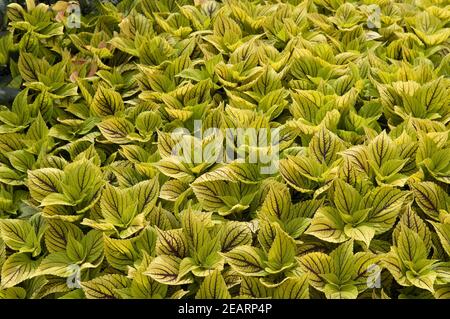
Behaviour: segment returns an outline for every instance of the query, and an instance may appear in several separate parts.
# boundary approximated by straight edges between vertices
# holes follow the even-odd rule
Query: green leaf
[[[409,207],[403,214],[399,222],[393,232],[393,239],[394,245],[397,241],[397,239],[402,227],[406,227],[412,230],[418,234],[423,241],[429,252],[432,244],[432,239],[430,231],[424,221],[420,218],[418,214],[416,213]]]
[[[376,167],[381,168],[382,164],[391,159],[395,156],[395,146],[390,137],[389,137],[384,130],[383,132],[371,141],[368,146],[368,150],[369,160],[373,162],[370,163],[374,163]]]
[[[249,297],[254,298],[266,298],[271,297],[272,293],[272,288],[267,287],[261,283],[259,279],[254,277],[243,276],[242,279],[240,289],[240,295],[245,298]]]
[[[33,166],[35,162],[35,160],[34,156],[30,153],[24,150],[19,150],[7,154],[12,166],[19,171],[24,172],[24,173],[31,169],[32,169]]]
[[[321,252],[313,252],[297,258],[301,270],[309,275],[309,280],[312,286],[318,289],[322,289],[325,284],[323,279],[321,275],[326,274],[331,272],[332,266],[332,261],[331,257]]]
[[[320,174],[319,169],[319,163],[314,160],[314,163],[305,158],[301,158],[297,156],[290,156],[288,155],[286,159],[281,159],[279,163],[279,169],[281,175],[288,184],[296,190],[303,193],[310,193],[316,186],[317,177],[312,175]]]
[[[250,227],[246,223],[240,222],[231,221],[226,223],[226,225],[222,227],[219,237],[221,242],[222,252],[226,252],[230,251],[235,248],[242,245],[251,245],[252,241],[252,235]]]
[[[75,206],[76,204],[67,196],[63,194],[57,193],[52,193],[48,195],[41,201],[41,206]]]
[[[107,184],[102,194],[100,205],[102,214],[105,219],[105,221],[121,227],[127,227],[131,222],[137,212],[137,207],[138,203],[134,199],[129,190],[125,189],[121,189]]]
[[[259,94],[260,96],[264,96],[270,92],[281,88],[282,87],[279,75],[274,71],[272,67],[268,66],[266,66],[261,74],[255,83],[254,89],[255,93]]]
[[[186,257],[188,253],[188,243],[182,229],[172,229],[164,231],[157,228],[158,236],[156,247],[156,251],[157,255],[170,255],[182,258]]]
[[[436,299],[450,299],[450,288],[447,284],[446,286],[440,287],[435,290],[435,294],[434,295]]]
[[[274,299],[309,299],[309,286],[308,275],[303,275],[299,277],[290,277],[279,286],[275,290],[273,296]]]
[[[384,256],[383,255],[382,263],[385,268],[390,272],[397,282],[398,283],[404,286],[408,286],[409,284],[408,280],[403,272],[403,266],[400,259],[395,251],[391,250],[391,251]]]
[[[355,275],[353,279],[354,283],[357,287],[359,292],[365,291],[367,289],[374,288],[378,288],[381,283],[381,273],[382,269],[380,265],[380,257],[370,252],[358,252],[354,254],[354,263]]]
[[[63,171],[55,168],[43,168],[38,170],[28,171],[28,185],[31,195],[34,199],[41,202],[44,198],[52,193],[58,193],[62,190],[60,185],[63,175]]]
[[[215,270],[215,271],[205,278],[200,286],[195,298],[198,299],[232,299],[226,284],[219,270]]]
[[[323,126],[322,129],[312,137],[309,148],[311,153],[318,161],[323,163],[329,165],[334,162],[337,158],[337,153],[343,150],[343,144],[341,140],[334,134],[328,130]]]
[[[156,230],[152,227],[150,226],[146,226],[139,234],[138,236],[134,238],[134,243],[137,250],[141,253],[145,253],[151,256],[154,255],[157,238],[157,234]]]
[[[95,230],[90,230],[86,235],[81,241],[84,250],[86,255],[84,259],[85,264],[83,264],[83,267],[88,268],[92,268],[96,267],[101,263],[103,259],[104,247],[104,243],[103,236],[102,232]]]
[[[115,115],[115,114],[124,110],[124,104],[121,95],[117,92],[111,89],[100,86],[97,90],[92,101],[91,106],[92,113],[98,117],[102,117],[110,115]]]
[[[34,141],[39,141],[43,139],[47,139],[49,131],[45,122],[40,113],[39,113],[37,117],[32,123],[27,133],[27,139]]]
[[[248,208],[253,198],[256,194],[258,188],[258,184],[245,184],[241,182],[229,182],[221,180],[217,180],[213,181],[197,182],[190,184],[196,196],[204,209],[208,211],[218,211],[220,215],[226,216],[229,215],[242,212]]]
[[[265,220],[261,220],[259,223],[259,230],[257,236],[258,241],[259,243],[262,247],[265,252],[268,253],[274,241],[277,234],[277,229],[275,225],[275,223],[269,222]]]
[[[70,233],[68,236],[68,238],[66,250],[67,255],[75,264],[84,260],[86,256],[86,252],[83,246],[80,241],[76,240]]]
[[[283,220],[287,219],[289,217],[291,204],[289,190],[284,184],[273,184],[267,195],[261,208],[261,214],[270,218],[275,218]]]
[[[2,165],[0,165],[0,182],[1,182],[7,185],[20,185],[24,184],[23,181],[23,177],[19,173],[14,170],[9,168],[9,167]]]
[[[270,249],[268,253],[268,260],[266,264],[268,266],[264,269],[268,272],[273,273],[277,273],[282,271],[288,268],[292,267],[295,261],[296,247],[295,241],[278,226],[277,227],[277,233]]]
[[[189,186],[188,184],[178,180],[170,180],[168,181],[162,185],[159,193],[159,197],[165,200],[175,202],[185,191],[189,190]]]
[[[370,207],[372,208],[368,214],[367,220],[376,227],[376,233],[384,232],[385,231],[392,227],[399,213],[400,209],[404,202],[407,194],[396,188],[387,186],[382,186],[384,187],[375,188],[370,195],[365,196],[365,207]]]
[[[443,190],[437,184],[430,182],[419,182],[411,184],[411,188],[413,192],[416,202],[423,211],[430,217],[434,219],[438,219],[439,211],[441,209],[446,209],[446,204],[445,206],[447,196]]]
[[[250,163],[246,163],[232,162],[213,171],[204,174],[195,180],[194,184],[200,184],[205,182],[222,181],[226,181],[247,183],[252,184],[257,182],[261,177],[258,166]]]
[[[172,228],[172,224],[176,223],[175,222],[174,217],[172,213],[164,209],[159,205],[152,210],[150,212],[147,218],[149,223],[149,225],[157,227],[164,230]]]
[[[199,249],[195,252],[194,257],[197,264],[203,268],[208,272],[212,269],[223,269],[223,257],[219,254],[220,248],[220,243],[217,237],[207,242]],[[201,276],[204,274],[199,272],[198,273],[194,272],[197,276]]]
[[[0,291],[0,299],[25,299],[26,297],[26,291],[24,288],[20,287],[13,287],[1,290]]]
[[[344,242],[347,239],[344,232],[344,228],[345,226],[337,211],[333,208],[328,206],[323,206],[318,209],[314,217],[311,222],[310,226],[305,233],[312,235],[318,238],[329,242],[338,243]]]
[[[193,211],[189,209],[183,213],[182,218],[182,223],[183,229],[186,235],[190,249],[194,252],[198,252],[203,246],[212,241],[212,239],[206,227],[208,222],[200,216],[200,214]]]
[[[429,291],[434,294],[434,285],[436,278],[436,273],[434,272],[429,272],[425,274],[421,274],[418,276],[412,272],[408,271],[407,270],[406,275],[407,279],[415,286]]]
[[[122,240],[109,238],[110,237],[104,236],[105,248],[105,255],[106,259],[111,266],[119,270],[124,271],[128,270],[128,266],[132,266],[137,258],[138,258],[138,254],[134,247],[131,239],[126,239]]]
[[[398,239],[398,244],[397,242],[398,250],[398,254],[402,261],[407,262],[405,261],[417,262],[422,259],[427,259],[427,251],[424,243],[417,233],[403,226],[401,229]]]
[[[25,81],[32,82],[39,81],[38,79],[40,74],[45,74],[45,73],[49,67],[49,65],[44,59],[40,59],[31,53],[21,52],[18,63],[18,68],[22,77]]]
[[[37,238],[34,229],[30,223],[24,220],[12,219],[4,219],[0,221],[0,229],[1,237],[5,243],[9,248],[23,252],[34,252],[38,247],[39,243],[37,242]]]
[[[80,240],[82,237],[82,231],[75,225],[71,223],[55,219],[49,219],[47,222],[47,227],[46,227],[44,236],[45,242],[47,248],[50,253],[54,253],[59,251],[63,251],[66,249],[68,238],[69,232],[75,239]]]
[[[150,256],[145,256],[133,276],[133,279],[130,288],[123,290],[127,290],[131,293],[127,296],[122,297],[125,298],[130,298],[131,294],[131,298],[144,299],[158,299],[163,298],[167,295],[168,286],[159,283],[155,281],[150,277],[146,276],[142,273],[146,268],[150,262]]]
[[[336,275],[338,279],[341,283],[345,283],[352,277],[354,270],[353,241],[348,241],[342,244],[337,248],[330,253],[331,261],[332,259],[331,268],[331,272]]]
[[[360,225],[356,226],[346,225],[344,228],[344,233],[349,237],[355,240],[364,242],[367,248],[368,247],[369,247],[371,241],[375,235],[375,229],[369,226],[364,225]]]
[[[67,165],[64,169],[63,184],[69,186],[64,189],[64,194],[68,196],[71,199],[77,201],[81,194],[91,195],[91,199],[95,195],[102,185],[103,183],[101,169],[90,161],[84,159],[79,161],[73,162]]]
[[[176,158],[170,157],[172,158],[162,158],[159,162],[154,164],[157,169],[163,174],[170,177],[184,181],[190,182],[194,179],[190,171],[183,162]]]
[[[328,299],[356,299],[358,295],[358,290],[355,286],[350,284],[339,286],[328,284],[324,286],[324,292],[325,294]]]
[[[156,130],[161,124],[161,117],[155,112],[151,111],[147,111],[139,114],[136,119],[136,127],[140,133],[146,135],[146,134],[150,134],[156,131]]]
[[[40,260],[35,260],[31,259],[30,255],[26,253],[15,253],[8,257],[2,267],[1,274],[1,288],[7,288],[12,287],[34,276],[38,267]]]
[[[6,246],[4,242],[0,236],[0,270],[2,266],[6,259]]]
[[[445,105],[445,103],[448,103],[448,99],[446,87],[445,83],[442,82],[446,81],[441,77],[433,81],[429,82],[424,85],[419,89],[420,99],[421,105],[424,106],[428,113],[434,113],[434,112],[438,113]]]
[[[109,275],[105,275],[98,277],[86,282],[82,282],[81,285],[87,299],[119,299],[120,297],[117,290],[128,287],[130,284],[130,279],[124,276],[117,274],[111,274]]]
[[[76,264],[67,254],[65,251],[60,251],[51,254],[44,258],[40,264],[37,270],[37,275],[50,275],[62,277],[68,277],[73,275]]]
[[[351,214],[360,208],[361,197],[358,191],[348,184],[337,178],[334,182],[334,203],[337,209],[342,213]]]
[[[263,276],[267,273],[264,269],[264,255],[262,251],[255,247],[247,245],[241,245],[224,254],[226,261],[235,271],[245,276]]]
[[[438,235],[443,248],[444,248],[445,252],[450,256],[450,224],[444,224],[435,222],[431,222],[436,231],[437,235]]]
[[[142,214],[146,215],[152,210],[155,203],[157,199],[159,191],[159,183],[157,178],[154,178],[150,180],[143,181],[135,185],[131,189],[131,194],[137,202],[137,210],[138,214]]]
[[[179,278],[178,274],[179,275],[181,259],[177,257],[168,255],[160,255],[153,260],[147,269],[144,274],[149,276],[156,281],[163,284],[170,285],[178,285],[191,283],[192,279],[188,277],[183,278]]]
[[[125,144],[129,142],[128,135],[134,131],[134,127],[132,123],[125,118],[115,117],[108,117],[98,124],[97,125],[100,131],[107,141],[117,144]]]
[[[82,289],[76,289],[69,292],[58,298],[59,299],[84,299],[85,297],[85,295]]]

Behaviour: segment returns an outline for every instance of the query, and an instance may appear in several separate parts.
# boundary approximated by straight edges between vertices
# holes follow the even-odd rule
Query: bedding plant
[[[30,0],[21,3],[0,1],[2,28],[0,39],[0,298],[384,298],[450,298],[450,79],[450,4],[443,0],[394,1],[388,0],[303,0],[267,1],[150,0],[45,2]]]

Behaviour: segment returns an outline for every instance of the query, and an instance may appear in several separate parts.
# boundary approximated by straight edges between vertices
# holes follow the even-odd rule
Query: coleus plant
[[[450,79],[450,9],[444,1],[383,1],[297,0],[281,1],[193,0],[51,1],[31,1],[6,5],[5,29],[0,36],[0,298],[378,298],[450,298]]]

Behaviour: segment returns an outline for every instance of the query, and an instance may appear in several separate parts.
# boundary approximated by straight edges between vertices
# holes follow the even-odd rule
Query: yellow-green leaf
[[[205,278],[200,286],[195,298],[198,299],[230,299],[231,297],[224,279],[220,272],[221,271],[216,270]]]

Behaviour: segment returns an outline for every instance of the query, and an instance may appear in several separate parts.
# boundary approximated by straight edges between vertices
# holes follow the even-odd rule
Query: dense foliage
[[[7,31],[0,36],[0,199],[0,298],[450,298],[450,79],[450,7],[445,0],[360,0],[213,1],[197,0],[125,0],[118,3],[87,1],[46,4],[28,0],[24,5],[13,3],[7,5]],[[259,135],[228,139],[220,133],[206,134],[213,127],[221,131],[253,128]],[[202,152],[226,146],[232,155],[241,154],[241,160],[223,160],[223,154]],[[260,134],[277,131],[277,139]],[[270,163],[276,170],[263,170]],[[257,161],[249,160],[256,151]],[[172,132],[183,127],[184,133]]]

